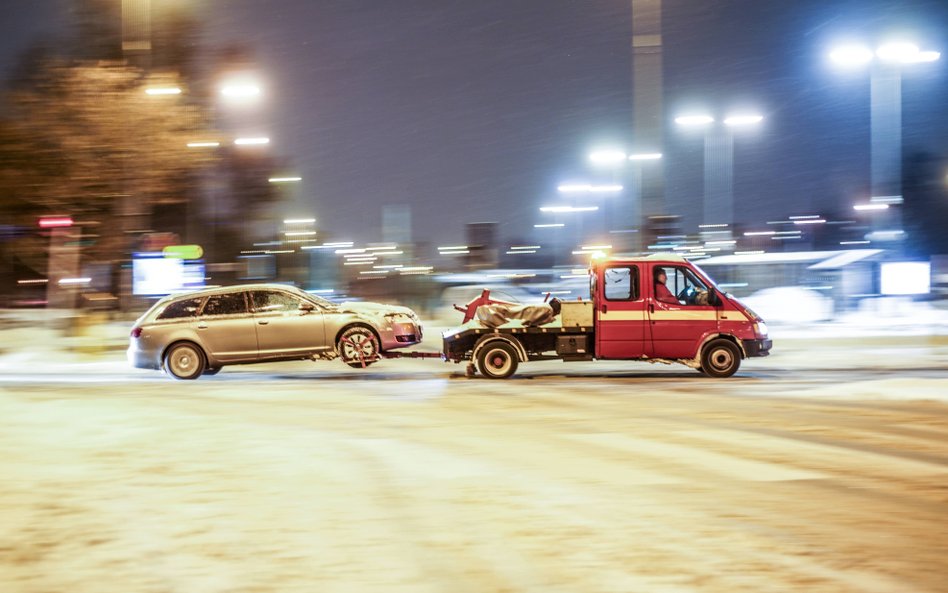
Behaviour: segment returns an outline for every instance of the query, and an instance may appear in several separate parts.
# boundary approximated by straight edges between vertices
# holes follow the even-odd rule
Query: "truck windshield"
[[[723,293],[718,287],[711,276],[704,271],[701,267],[691,261],[692,268],[697,272],[698,276],[702,281],[706,282],[709,286],[714,288]]]

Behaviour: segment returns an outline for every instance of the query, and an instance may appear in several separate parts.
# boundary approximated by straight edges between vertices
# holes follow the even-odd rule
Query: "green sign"
[[[172,258],[190,260],[199,259],[203,256],[204,252],[202,247],[198,245],[173,245],[165,247],[162,251],[165,258]]]

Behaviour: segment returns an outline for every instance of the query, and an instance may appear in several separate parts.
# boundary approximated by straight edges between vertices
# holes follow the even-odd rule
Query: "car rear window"
[[[158,315],[157,319],[173,319],[191,317],[195,316],[200,308],[202,298],[194,298],[173,302],[167,305],[162,312]]]

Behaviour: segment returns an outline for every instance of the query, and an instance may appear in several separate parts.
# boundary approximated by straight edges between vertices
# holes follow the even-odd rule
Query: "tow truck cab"
[[[699,267],[679,256],[664,255],[633,259],[595,260],[590,270],[591,294],[594,310],[595,357],[599,359],[651,359],[680,361],[700,369],[711,376],[728,376],[737,370],[741,358],[767,356],[772,345],[762,318],[732,296],[718,288]],[[666,292],[660,289],[659,273],[664,271]]]
[[[495,329],[464,327],[444,333],[444,359],[458,361],[471,360],[482,374],[490,378],[506,378],[514,373],[519,363],[534,360],[635,360],[682,363],[713,377],[729,377],[737,371],[742,359],[769,355],[772,344],[762,319],[732,296],[718,288],[698,266],[677,255],[657,254],[649,257],[594,260],[590,267],[590,301],[562,301],[558,320],[540,327],[504,326]],[[663,277],[666,290],[659,286]]]

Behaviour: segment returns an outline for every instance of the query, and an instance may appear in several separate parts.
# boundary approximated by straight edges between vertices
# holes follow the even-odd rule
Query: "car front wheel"
[[[205,370],[205,361],[203,353],[199,347],[191,343],[181,343],[175,345],[167,351],[165,355],[164,364],[165,371],[174,378],[180,380],[193,380],[198,378]]]
[[[366,327],[357,326],[348,329],[340,336],[337,348],[340,357],[344,363],[353,368],[364,368],[379,360],[380,354],[379,342],[374,333]]]

